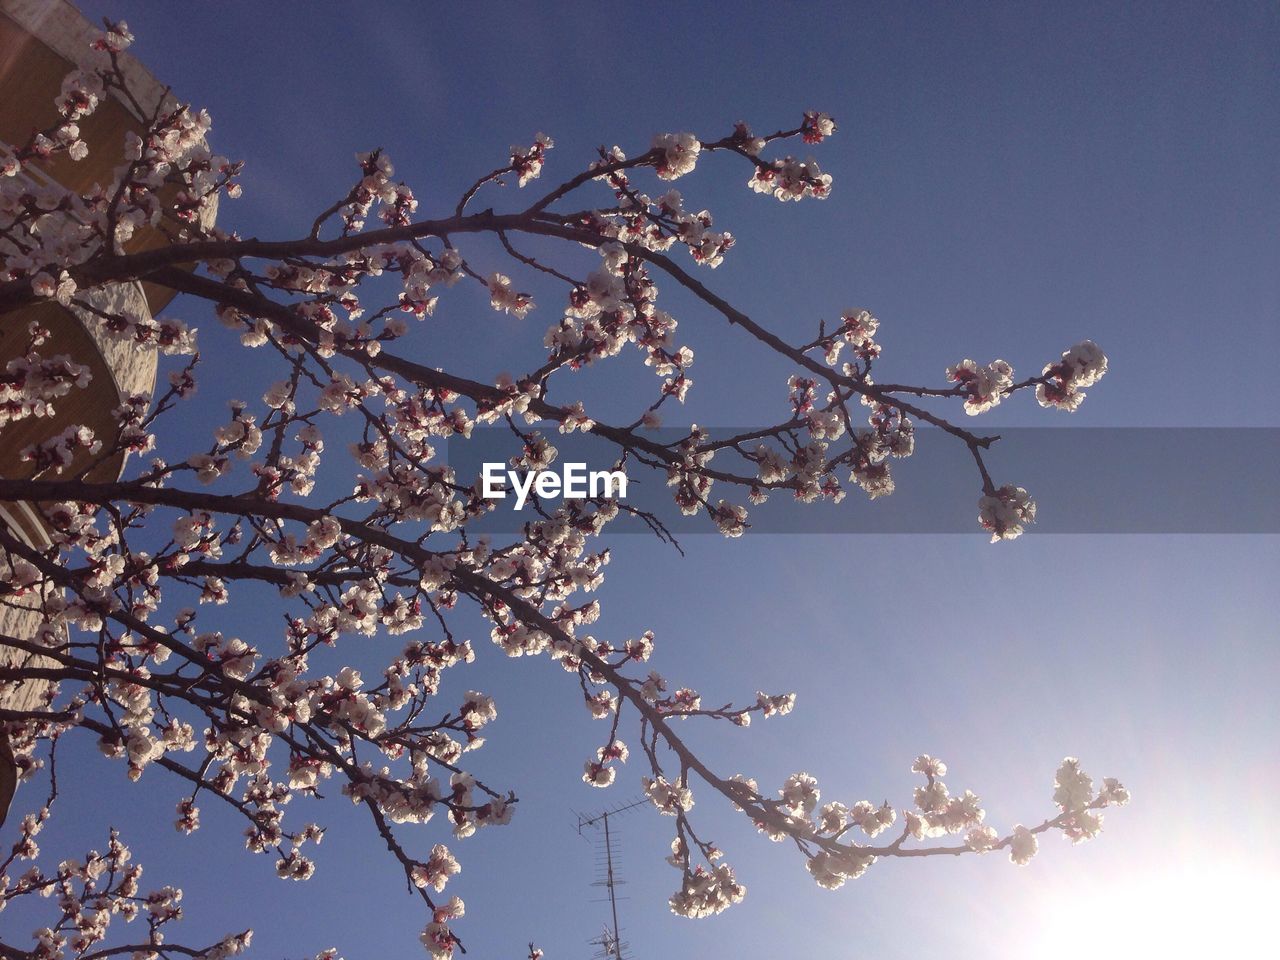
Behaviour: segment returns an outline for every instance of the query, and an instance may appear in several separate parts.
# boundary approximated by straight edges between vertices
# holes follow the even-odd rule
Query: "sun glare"
[[[1274,921],[1271,915],[1280,893],[1280,870],[1266,875],[1254,868],[1219,865],[1118,878],[1080,890],[1057,894],[1043,901],[1028,960],[1074,960],[1087,954],[1168,960],[1267,956],[1274,947]]]

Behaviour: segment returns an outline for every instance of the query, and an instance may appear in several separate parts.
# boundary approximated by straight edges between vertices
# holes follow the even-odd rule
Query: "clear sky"
[[[1280,12],[1273,3],[741,4],[451,4],[209,4],[93,0],[85,13],[127,18],[139,40],[133,51],[182,97],[211,110],[215,149],[246,162],[244,199],[224,206],[221,223],[247,236],[296,237],[351,183],[354,151],[385,146],[430,217],[448,212],[464,187],[541,129],[557,139],[543,179],[578,171],[599,143],[641,151],[655,132],[686,130],[718,138],[739,118],[769,131],[822,108],[841,124],[818,158],[836,180],[830,201],[783,205],[748,192],[741,168],[708,163],[679,187],[741,239],[721,269],[702,278],[781,334],[798,340],[851,304],[880,316],[885,376],[936,381],[960,357],[1004,357],[1025,373],[1087,336],[1106,348],[1112,367],[1074,419],[1007,402],[991,425],[1280,427],[1273,372],[1280,345]],[[1101,839],[1077,849],[1054,837],[1026,869],[997,858],[882,863],[837,893],[818,890],[793,851],[768,844],[707,797],[697,811],[750,890],[745,903],[708,922],[669,915],[668,822],[642,809],[622,819],[625,935],[635,956],[741,956],[1030,958],[1104,948],[1111,915],[1142,937],[1243,901],[1240,885],[1276,884],[1280,544],[1274,536],[1039,536],[991,547],[978,532],[965,536],[689,537],[686,557],[636,536],[618,544],[605,589],[602,632],[658,632],[658,669],[721,702],[766,688],[798,691],[797,712],[745,732],[708,726],[694,737],[720,765],[775,785],[796,769],[818,775],[827,799],[907,801],[917,752],[944,757],[953,789],[973,788],[999,828],[1048,813],[1053,769],[1065,754],[1132,787],[1134,804],[1111,814]],[[135,787],[86,740],[62,758],[63,804],[43,846],[69,856],[120,824],[154,883],[179,882],[187,892],[186,941],[255,926],[255,956],[294,959],[337,944],[349,958],[417,956],[422,915],[364,819],[335,797],[315,817],[330,826],[312,882],[278,882],[268,860],[236,850],[239,825],[206,802],[203,829],[186,839],[167,828],[179,789],[154,769]],[[465,682],[498,696],[500,716],[476,762],[522,796],[514,823],[456,844],[468,917],[458,928],[474,957],[514,956],[532,938],[554,958],[585,957],[604,920],[590,845],[575,835],[575,813],[638,794],[637,770],[603,794],[580,783],[581,764],[601,737],[557,667],[506,661],[486,647]],[[698,354],[690,416],[727,427],[776,417],[786,399],[782,368],[707,312],[681,310],[682,330]],[[492,314],[478,294],[446,299],[418,359],[485,377],[527,361],[551,318],[548,308],[521,322]],[[170,308],[201,327],[209,363],[202,399],[259,394],[270,375],[216,358],[222,332],[204,308]],[[1275,484],[1263,468],[1224,475],[1202,495],[1217,499]],[[1134,461],[1111,495],[1139,501],[1164,480]],[[610,383],[583,376],[582,397],[608,406]],[[233,612],[231,629],[262,630],[256,608]],[[624,368],[612,383],[648,387],[653,374]],[[377,641],[354,643],[356,659],[378,662]]]

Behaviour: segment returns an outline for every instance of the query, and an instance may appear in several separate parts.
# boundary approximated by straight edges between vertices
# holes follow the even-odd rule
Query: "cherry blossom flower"
[[[661,154],[656,166],[657,175],[665,180],[673,180],[692,172],[697,162],[702,145],[695,135],[686,132],[673,134],[669,133],[655,136],[651,148]]]

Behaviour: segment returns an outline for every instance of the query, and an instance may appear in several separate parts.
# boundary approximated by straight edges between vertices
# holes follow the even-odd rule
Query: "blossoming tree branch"
[[[992,478],[983,457],[994,440],[937,410],[980,414],[1018,393],[1069,412],[1107,369],[1103,352],[1087,339],[1021,380],[1006,361],[960,360],[931,386],[877,381],[879,319],[855,308],[794,344],[715,290],[711,275],[735,240],[668,183],[705,165],[781,202],[829,197],[832,177],[785,151],[822,142],[837,129],[828,115],[806,112],[798,125],[759,136],[741,122],[718,138],[663,133],[637,154],[605,148],[552,189],[539,190],[553,141],[540,134],[478,179],[454,204],[427,217],[381,150],[359,156],[349,191],[275,241],[240,237],[202,216],[217,199],[238,197],[241,166],[209,151],[209,116],[179,104],[139,102],[119,63],[129,29],[111,22],[92,52],[97,65],[68,75],[47,126],[9,156],[0,179],[0,313],[54,301],[132,349],[182,356],[156,397],[131,396],[114,409],[109,432],[79,423],[20,451],[25,474],[0,480],[0,502],[36,504],[52,540],[41,547],[0,526],[0,604],[37,611],[33,635],[0,637],[36,665],[2,668],[0,688],[42,683],[37,705],[0,712],[0,761],[22,782],[0,870],[0,904],[51,892],[48,924],[26,945],[0,938],[2,958],[229,957],[249,945],[248,930],[206,946],[179,946],[166,935],[181,893],[171,886],[144,893],[122,837],[112,834],[105,852],[43,866],[36,841],[56,795],[56,747],[65,735],[88,735],[134,779],[169,777],[180,832],[197,830],[203,803],[225,803],[243,818],[248,848],[271,858],[280,877],[305,881],[325,828],[287,817],[289,799],[318,792],[328,782],[365,811],[426,911],[422,942],[436,959],[461,951],[462,901],[447,894],[459,840],[511,820],[518,800],[507,784],[482,782],[465,769],[499,708],[467,681],[472,663],[494,654],[559,664],[565,696],[579,698],[605,731],[582,779],[606,789],[624,764],[640,765],[648,798],[672,823],[673,911],[695,918],[742,901],[746,890],[696,816],[694,798],[730,804],[772,840],[792,843],[819,885],[834,889],[887,856],[913,859],[999,852],[1026,864],[1048,831],[1085,841],[1101,829],[1102,808],[1128,800],[1118,781],[1095,783],[1072,758],[1061,763],[1048,811],[1011,828],[988,825],[978,796],[948,788],[941,760],[916,758],[921,784],[901,807],[822,799],[815,777],[798,772],[776,787],[712,769],[698,750],[699,726],[787,715],[795,695],[759,692],[740,705],[717,706],[649,668],[656,638],[609,636],[593,599],[610,557],[600,538],[617,516],[634,513],[665,537],[662,518],[601,495],[556,503],[531,494],[529,521],[506,539],[467,533],[495,504],[442,461],[438,445],[487,424],[511,431],[511,468],[532,471],[553,462],[557,435],[583,430],[611,444],[618,469],[663,478],[677,506],[736,538],[750,526],[750,507],[770,497],[839,501],[852,489],[874,498],[893,492],[892,461],[911,457],[920,422],[972,453],[978,523],[997,541],[1017,537],[1036,514],[1027,490]],[[660,284],[682,287],[700,306],[688,323],[723,325],[726,350],[768,350],[791,365],[773,425],[719,440],[691,425],[675,443],[657,440],[652,427],[679,420],[694,357],[658,296]],[[156,439],[193,402],[199,371],[196,332],[177,320],[106,307],[91,292],[137,280],[209,303],[246,349],[270,353],[279,369],[181,457],[154,459]],[[484,383],[458,374],[414,336],[463,284],[483,286],[493,309],[527,319],[551,311],[544,350],[518,375]],[[114,183],[77,195],[23,177],[56,155],[85,156],[78,124],[108,97],[123,98],[148,119],[145,134],[126,137]],[[0,425],[50,415],[91,377],[89,367],[46,350],[47,331],[32,323],[21,355],[0,371]],[[574,397],[575,372],[635,350],[657,377],[628,419],[607,423]],[[243,637],[225,634],[218,613],[243,588],[278,592],[283,626]],[[371,678],[348,666],[328,674],[310,663],[317,647],[342,647],[351,635],[386,635],[387,667]],[[466,251],[472,237],[492,237],[510,261],[499,273],[474,269]],[[459,604],[487,617],[494,650],[457,633]],[[563,298],[538,310],[524,287],[536,273],[563,287]],[[141,252],[125,248],[139,228],[160,228],[169,242]],[[487,206],[500,182],[529,200],[501,213]],[[128,456],[123,479],[102,478],[96,467]],[[355,438],[344,450],[326,446],[326,435]]]

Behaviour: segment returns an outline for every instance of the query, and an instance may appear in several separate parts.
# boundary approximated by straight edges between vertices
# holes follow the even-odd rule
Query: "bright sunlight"
[[[1081,956],[1082,947],[1115,956],[1156,957],[1166,960],[1262,956],[1262,947],[1271,942],[1276,893],[1280,892],[1280,873],[1265,875],[1257,870],[1231,864],[1189,865],[1182,869],[1154,874],[1132,874],[1089,886],[1077,885],[1054,893],[1037,912],[1037,931],[1029,956],[1041,960],[1064,960]]]

